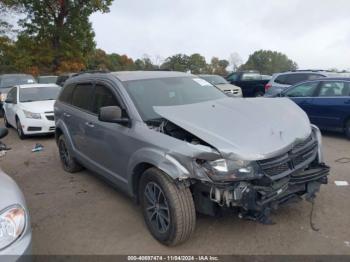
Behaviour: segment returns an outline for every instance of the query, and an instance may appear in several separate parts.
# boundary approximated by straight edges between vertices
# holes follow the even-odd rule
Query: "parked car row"
[[[178,72],[137,72],[92,72],[76,74],[67,78],[63,88],[53,84],[29,84],[15,85],[8,93],[4,106],[6,127],[15,127],[20,138],[33,134],[54,132],[63,169],[74,174],[85,167],[102,176],[140,203],[146,224],[154,238],[166,245],[176,245],[188,239],[194,230],[197,212],[214,216],[225,210],[234,210],[242,217],[265,223],[271,223],[270,212],[284,203],[301,196],[312,200],[322,184],[326,184],[329,168],[323,161],[320,128],[341,130],[350,135],[350,78],[330,78],[320,73],[300,72],[293,73],[311,80],[287,87],[270,98],[238,99],[227,96],[241,96],[245,89],[230,84],[220,76],[206,75],[197,76]],[[253,72],[238,74],[236,81],[254,81],[259,88],[264,83],[263,76]],[[279,76],[274,76],[271,81],[275,81]],[[292,78],[292,73],[284,74]]]

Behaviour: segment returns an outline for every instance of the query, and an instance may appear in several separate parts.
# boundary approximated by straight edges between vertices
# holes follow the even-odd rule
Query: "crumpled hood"
[[[304,139],[310,135],[311,131],[310,121],[305,113],[293,102],[286,98],[277,98],[273,99],[259,98],[224,98],[222,99],[200,103],[177,106],[154,107],[154,109],[159,115],[172,122],[205,141],[217,149],[221,153],[223,157],[231,159],[254,160],[269,158],[279,153],[284,150],[296,141]]]
[[[54,110],[54,106],[55,100],[47,100],[45,101],[38,101],[22,103],[21,105],[23,108],[24,109],[34,113],[40,113],[49,112],[53,112]]]

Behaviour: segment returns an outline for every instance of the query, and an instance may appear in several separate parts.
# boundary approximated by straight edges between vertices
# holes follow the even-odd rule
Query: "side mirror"
[[[122,109],[118,106],[106,106],[108,107],[104,107],[100,108],[100,111],[98,117],[99,121],[106,122],[122,124],[129,124],[130,122],[130,120],[128,118],[122,117]]]

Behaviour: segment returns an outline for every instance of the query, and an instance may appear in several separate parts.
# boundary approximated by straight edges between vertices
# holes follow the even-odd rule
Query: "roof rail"
[[[111,71],[107,70],[83,70],[85,71],[81,71],[72,75],[72,77],[78,76],[83,74],[87,74],[102,73],[108,73]]]

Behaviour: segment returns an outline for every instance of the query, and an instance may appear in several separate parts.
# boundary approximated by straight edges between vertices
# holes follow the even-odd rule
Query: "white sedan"
[[[53,84],[26,84],[24,85],[19,85],[12,88],[9,92],[5,101],[4,108],[4,120],[6,127],[15,127],[20,138],[23,139],[28,135],[43,134],[55,133],[54,109],[53,110],[56,99],[60,91],[60,86]]]

